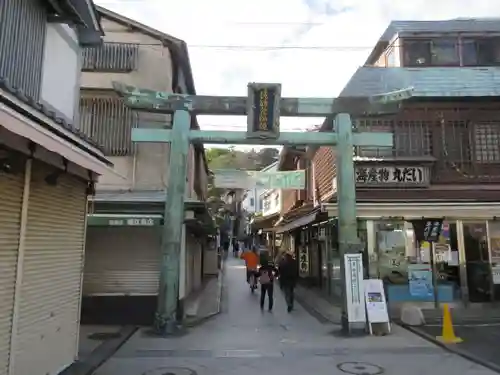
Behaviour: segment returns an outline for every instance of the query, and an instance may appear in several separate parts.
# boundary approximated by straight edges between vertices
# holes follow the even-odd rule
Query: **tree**
[[[263,168],[277,160],[279,153],[278,149],[269,148],[260,150],[258,152],[253,149],[249,151],[236,150],[233,146],[228,148],[211,148],[206,150],[206,156],[209,169],[212,171],[219,169],[261,170]],[[218,226],[222,224],[225,215],[224,202],[222,198],[229,190],[214,186],[214,177],[212,173],[208,179],[208,196],[207,201],[209,209]]]

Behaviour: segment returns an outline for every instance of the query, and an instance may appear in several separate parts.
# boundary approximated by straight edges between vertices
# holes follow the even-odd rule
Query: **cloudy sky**
[[[247,82],[281,82],[283,96],[330,97],[337,95],[358,66],[362,65],[371,49],[391,20],[431,20],[464,17],[500,17],[500,2],[487,0],[304,0],[94,0],[100,5],[186,41],[189,46],[197,93],[211,95],[246,95]],[[222,124],[227,129],[246,129],[244,117],[226,118],[203,117],[199,121],[205,129],[214,129]],[[282,119],[282,128],[294,130],[321,123],[321,119]]]

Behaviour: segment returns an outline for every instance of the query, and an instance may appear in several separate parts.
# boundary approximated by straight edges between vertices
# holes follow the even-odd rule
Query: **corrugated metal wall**
[[[80,130],[89,136],[105,149],[104,151],[107,156],[124,156],[132,154],[131,131],[137,121],[137,116],[129,109],[125,106],[120,98],[106,97],[101,97],[97,98],[80,98]]]
[[[0,76],[8,78],[11,85],[23,90],[26,95],[38,99],[41,85],[43,64],[43,54],[47,14],[38,1],[28,0],[1,0],[0,5]]]
[[[83,60],[82,70],[87,71],[109,71],[128,72],[137,69],[139,45],[137,44],[125,43],[110,43],[108,42],[99,47],[93,48],[86,48],[82,50]]]

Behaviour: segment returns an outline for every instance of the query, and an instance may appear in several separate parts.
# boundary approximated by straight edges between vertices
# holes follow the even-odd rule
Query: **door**
[[[158,292],[161,258],[161,232],[159,228],[149,227],[89,227],[87,231],[87,238],[83,286],[83,296],[156,296]]]
[[[484,220],[479,222],[463,222],[463,239],[466,267],[467,284],[470,302],[488,302],[492,300],[491,291],[492,280],[487,236],[487,226]]]
[[[0,189],[2,201],[0,212],[0,375],[5,375],[8,373],[10,352],[13,310],[15,289],[21,215],[24,180],[24,173],[14,175],[2,173],[0,173]]]
[[[85,225],[86,221],[86,183],[68,174],[59,175],[56,186],[48,185],[44,179],[55,169],[40,163],[34,163],[29,197],[22,281],[17,329],[17,338],[14,375],[39,374],[56,374],[75,360],[78,350],[79,312],[81,296],[81,282],[83,266]]]

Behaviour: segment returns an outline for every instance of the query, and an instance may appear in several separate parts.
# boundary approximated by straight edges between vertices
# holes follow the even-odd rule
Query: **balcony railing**
[[[104,147],[104,151],[107,156],[123,156],[130,155],[132,151],[131,132],[137,121],[137,117],[131,110],[124,106],[123,101],[119,98],[106,97],[102,98],[81,98],[80,103],[80,129],[82,131]]]

